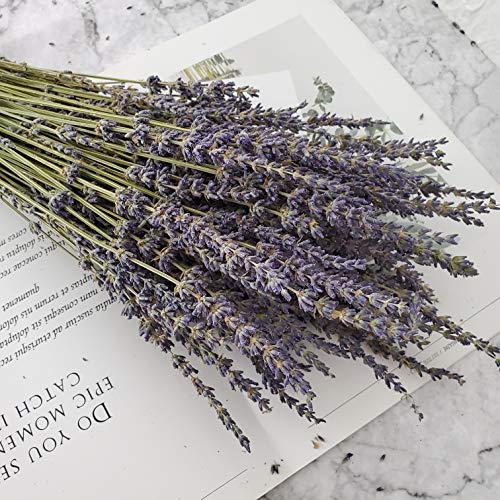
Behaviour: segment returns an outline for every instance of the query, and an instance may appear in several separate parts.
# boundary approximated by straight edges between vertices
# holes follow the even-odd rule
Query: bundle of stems
[[[248,451],[250,442],[211,388],[202,381],[193,359],[210,366],[266,413],[271,410],[272,396],[312,422],[321,422],[312,405],[316,394],[307,376],[312,370],[334,377],[334,357],[363,361],[393,391],[407,392],[397,375],[385,365],[387,359],[434,380],[449,378],[463,384],[462,376],[446,369],[426,366],[408,352],[413,345],[423,349],[432,333],[475,347],[499,362],[499,348],[469,332],[436,309],[436,296],[423,279],[422,266],[436,266],[460,278],[478,274],[469,259],[446,252],[445,247],[456,244],[457,235],[445,235],[407,222],[416,216],[449,218],[467,224],[482,225],[481,215],[499,208],[491,194],[453,187],[404,167],[422,161],[437,169],[449,169],[442,147],[446,140],[388,140],[365,132],[384,123],[376,120],[344,118],[329,113],[301,115],[304,104],[288,109],[266,109],[255,101],[257,90],[219,81],[207,84],[161,81],[156,75],[140,82],[48,70],[0,59],[0,195],[7,204],[33,221],[35,230],[53,234],[113,298],[122,302],[125,316],[139,319],[141,336],[162,349]],[[243,355],[254,366],[250,375],[237,366]]]

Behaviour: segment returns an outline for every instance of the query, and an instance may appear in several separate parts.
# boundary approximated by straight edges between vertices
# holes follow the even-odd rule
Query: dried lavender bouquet
[[[271,410],[270,394],[313,423],[321,421],[312,408],[315,394],[307,375],[314,370],[333,377],[335,364],[324,356],[361,360],[390,388],[405,394],[400,378],[384,364],[387,359],[434,380],[446,377],[463,383],[462,376],[445,369],[426,366],[408,353],[410,346],[424,347],[433,333],[483,351],[500,365],[499,348],[473,335],[437,311],[435,294],[422,278],[422,266],[440,267],[454,276],[471,277],[478,273],[467,258],[450,254],[442,248],[456,243],[456,235],[446,235],[403,222],[416,216],[445,217],[468,224],[483,225],[480,215],[499,208],[491,194],[453,187],[403,167],[407,163],[424,162],[437,168],[450,168],[441,149],[446,140],[386,140],[362,132],[381,123],[376,120],[343,118],[326,113],[300,116],[304,105],[289,109],[266,109],[252,100],[258,91],[219,81],[208,84],[160,81],[155,75],[144,81],[130,81],[46,70],[0,59],[0,186],[2,199],[14,209],[34,221],[34,229],[55,236],[109,294],[124,304],[123,315],[140,320],[140,334],[163,350],[248,451],[250,442],[211,388],[202,381],[192,360],[212,366],[232,387],[246,395],[263,413]],[[242,355],[254,366],[251,375],[238,368]]]

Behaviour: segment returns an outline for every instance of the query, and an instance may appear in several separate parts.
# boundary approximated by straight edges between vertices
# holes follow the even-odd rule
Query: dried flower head
[[[307,104],[287,109],[266,109],[253,101],[257,90],[219,81],[208,84],[162,81],[155,75],[133,86],[118,79],[112,84],[77,74],[43,70],[0,59],[0,197],[14,209],[32,219],[35,230],[53,233],[110,296],[122,303],[124,316],[139,319],[139,334],[169,356],[173,366],[183,374],[245,449],[250,450],[249,440],[214,391],[202,381],[195,362],[211,366],[235,391],[239,391],[266,414],[277,400],[313,423],[323,422],[314,411],[315,392],[308,375],[313,371],[335,378],[334,367],[324,356],[362,361],[387,387],[403,395],[407,393],[397,374],[386,366],[385,359],[437,381],[445,377],[463,383],[462,375],[442,368],[426,366],[411,354],[412,347],[423,348],[433,333],[484,352],[500,365],[500,348],[471,333],[437,310],[435,294],[423,278],[421,267],[437,267],[454,276],[471,277],[478,273],[468,258],[451,253],[458,236],[433,232],[414,218],[439,217],[481,227],[484,214],[499,208],[491,193],[448,186],[439,175],[430,176],[414,166],[423,163],[434,170],[451,168],[442,149],[445,139],[423,141],[392,139],[363,132],[387,125],[378,120],[345,118],[326,113],[323,104],[333,98],[333,89],[318,78],[319,97],[312,112],[302,114]],[[248,358],[250,370],[240,370],[238,356]],[[311,442],[317,448],[325,439],[318,435]],[[412,410],[422,415],[413,401]],[[270,472],[279,473],[278,463]]]

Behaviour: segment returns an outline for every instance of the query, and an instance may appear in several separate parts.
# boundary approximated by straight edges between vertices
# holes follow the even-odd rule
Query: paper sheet
[[[171,368],[166,357],[136,336],[136,324],[119,317],[121,309],[96,290],[71,259],[29,233],[20,219],[2,206],[0,241],[0,306],[2,310],[0,336],[0,374],[3,383],[0,398],[0,496],[11,499],[49,498],[78,500],[107,497],[113,499],[255,499],[397,402],[399,397],[374,380],[369,369],[352,362],[335,360],[336,381],[313,378],[318,391],[318,413],[328,419],[320,428],[311,427],[276,402],[273,413],[262,416],[245,398],[232,392],[209,370],[201,370],[208,383],[214,386],[252,440],[253,454],[243,453],[231,435],[221,427],[203,399],[196,396],[189,383]],[[449,136],[448,154],[455,167],[448,177],[456,185],[495,191],[497,184],[466,149],[336,6],[328,0],[263,0],[109,69],[108,74],[133,78],[155,73],[166,77],[221,52],[236,62],[240,78],[247,82],[250,75],[279,71],[278,90],[295,88],[298,99],[314,97],[313,76],[319,75],[336,89],[334,107],[340,113],[393,119],[407,135],[421,138]],[[464,228],[458,251],[472,257],[482,273],[478,279],[453,281],[440,272],[428,274],[441,299],[441,310],[467,322],[466,327],[487,339],[497,332],[500,269],[494,264],[499,247],[500,219],[497,213],[488,218],[488,230]],[[439,340],[418,356],[445,367],[465,354],[467,350]],[[413,390],[424,381],[403,372],[404,385]],[[311,447],[311,440],[319,431],[327,440],[318,450]],[[280,462],[280,475],[270,475],[270,464]],[[259,85],[269,89],[264,76],[259,76]]]

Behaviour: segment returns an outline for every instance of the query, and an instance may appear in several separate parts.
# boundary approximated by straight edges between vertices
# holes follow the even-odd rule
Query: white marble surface
[[[396,406],[268,494],[267,500],[362,500],[376,498],[395,500],[418,498],[429,499],[498,500],[500,488],[500,378],[492,362],[477,354],[471,354],[454,368],[466,376],[468,382],[462,389],[452,383],[430,383],[419,390],[416,397],[426,416],[421,424],[404,404]],[[488,50],[475,32],[480,45],[471,44],[467,26],[480,26],[481,21],[467,16],[455,19],[460,11],[442,6],[451,18],[427,0],[337,0],[337,2],[500,182],[500,67],[487,57]],[[125,57],[133,50],[147,48],[245,4],[245,0],[0,0],[0,55],[49,67],[66,68],[95,73]],[[465,35],[452,25],[453,21],[464,24]],[[469,6],[479,2],[459,0]],[[500,18],[486,24],[498,26]],[[344,461],[347,453],[353,454],[350,460]]]
[[[500,0],[439,0],[439,6],[456,24],[456,29],[461,30],[477,44],[493,62],[500,66],[500,29],[498,24],[500,19]]]

